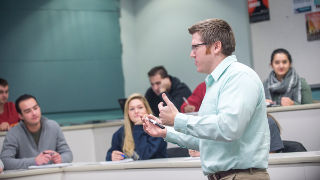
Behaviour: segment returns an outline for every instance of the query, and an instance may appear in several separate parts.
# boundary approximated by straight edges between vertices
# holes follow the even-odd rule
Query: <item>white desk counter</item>
[[[46,169],[41,169],[23,170],[12,170],[6,171],[1,174],[0,175],[0,179],[8,179],[27,180],[62,180],[63,178],[63,169],[61,168],[50,168]]]
[[[74,163],[70,166],[59,168],[12,171],[7,171],[0,175],[0,179],[21,180],[35,180],[39,179],[54,180],[85,180],[92,179],[96,180],[115,179],[138,179],[145,180],[182,179],[186,180],[201,179],[207,179],[202,173],[199,158],[170,158],[166,159],[159,159],[139,161],[116,163],[111,162],[106,164],[94,163]],[[271,154],[269,160],[269,166],[268,171],[272,180],[282,179],[315,180],[319,179],[320,175],[320,151],[314,152],[286,153]]]
[[[272,107],[268,107],[267,110],[268,113],[279,112],[292,111],[307,110],[316,109],[320,109],[320,103],[314,103],[310,104],[296,105],[290,106],[286,106]]]

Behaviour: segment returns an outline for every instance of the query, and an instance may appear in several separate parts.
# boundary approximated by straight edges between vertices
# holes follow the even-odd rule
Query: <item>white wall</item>
[[[205,75],[197,73],[194,64],[194,60],[189,57],[191,42],[191,36],[186,29],[198,21],[210,18],[221,18],[227,21],[232,27],[235,34],[237,44],[235,53],[240,61],[248,65],[252,65],[250,27],[248,19],[247,4],[247,0],[149,0],[121,0],[121,16],[120,20],[121,32],[121,38],[123,49],[122,61],[125,80],[125,95],[127,96],[135,92],[144,93],[149,86],[149,82],[147,76],[147,72],[153,67],[157,65],[164,65],[170,74],[179,78],[184,82],[193,90],[198,84],[204,80]]]
[[[251,29],[253,53],[254,68],[262,80],[266,79],[271,70],[270,63],[270,57],[273,50],[280,47],[288,50],[291,54],[293,60],[293,64],[300,76],[305,77],[309,84],[313,84],[320,83],[320,73],[319,69],[320,65],[320,40],[314,41],[307,41],[305,19],[305,13],[297,14],[293,13],[293,0],[269,0],[270,14],[270,21],[265,21],[251,24]]]

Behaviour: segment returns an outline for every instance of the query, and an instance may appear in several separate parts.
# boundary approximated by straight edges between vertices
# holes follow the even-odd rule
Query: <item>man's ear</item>
[[[214,53],[218,53],[222,52],[222,45],[221,41],[216,41],[212,46],[213,51]]]
[[[22,115],[19,113],[18,112],[19,119],[23,120]]]

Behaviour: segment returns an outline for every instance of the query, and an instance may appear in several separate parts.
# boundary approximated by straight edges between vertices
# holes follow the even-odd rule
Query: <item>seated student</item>
[[[183,97],[188,98],[191,94],[191,92],[188,86],[177,78],[169,75],[168,74],[166,70],[163,66],[157,66],[153,68],[148,72],[149,82],[150,80],[151,87],[146,91],[145,96],[155,116],[159,116],[159,112],[158,105],[160,102],[164,102],[161,95],[162,93],[166,93],[167,96],[177,108],[177,109],[181,109],[180,108],[184,101],[183,102]]]
[[[280,126],[279,124],[273,116],[269,114],[267,114],[268,121],[270,132],[270,153],[275,153],[282,152],[283,148],[284,150],[284,145],[280,135]]]
[[[132,158],[136,160],[143,160],[157,158],[167,158],[167,153],[166,151],[167,147],[167,143],[161,138],[152,137],[145,133],[143,129],[142,122],[142,117],[147,114],[152,114],[151,109],[145,97],[139,94],[132,94],[127,100],[125,104],[124,111],[124,125],[119,130],[115,132],[112,138],[112,144],[110,149],[108,150],[106,158],[107,161],[116,161],[121,160],[127,157]]]
[[[19,117],[15,107],[15,105],[13,102],[9,102],[7,101],[9,96],[9,87],[8,82],[4,79],[0,78],[0,131],[7,131],[12,127],[18,123],[19,119]]]
[[[41,110],[35,97],[26,94],[19,97],[16,101],[15,105],[20,117],[21,121],[7,133],[3,144],[3,148],[0,157],[4,164],[4,168],[7,170],[16,169],[26,169],[30,166],[37,165],[43,165],[53,163],[55,164],[60,163],[68,163],[72,162],[73,156],[71,151],[58,124],[54,121],[46,118],[41,115]]]
[[[273,70],[269,75],[269,76],[264,83],[266,102],[270,104],[285,106],[288,106],[296,104],[307,104],[312,103],[312,96],[311,89],[304,78],[300,77],[292,66],[292,61],[291,56],[287,50],[283,49],[277,49],[272,52],[271,58],[271,62],[270,64]]]
[[[185,102],[181,105],[180,112],[184,113],[193,112],[198,112],[201,105],[201,103],[205,95],[206,90],[206,86],[205,82],[203,82],[199,84],[192,93],[191,96],[188,97],[187,102]]]

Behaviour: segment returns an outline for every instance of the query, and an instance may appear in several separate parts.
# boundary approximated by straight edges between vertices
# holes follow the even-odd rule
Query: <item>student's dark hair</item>
[[[16,99],[15,104],[16,109],[19,114],[22,114],[20,107],[19,108],[19,103],[22,101],[32,98],[38,103],[36,98],[34,96],[27,94],[23,94],[25,95],[22,95]]]
[[[292,59],[290,54],[287,50],[282,48],[277,48],[279,49],[276,49],[272,52],[271,57],[271,65],[273,61],[275,55],[279,53],[282,53],[286,55],[291,65],[292,61]]]
[[[166,70],[163,66],[155,66],[157,67],[153,67],[148,73],[148,76],[151,77],[157,75],[155,74],[160,74],[161,77],[164,78],[168,77],[168,74]]]
[[[6,87],[4,86],[8,86],[8,82],[4,79],[0,78],[0,85]]]

